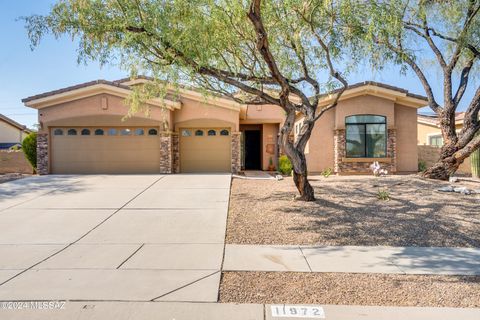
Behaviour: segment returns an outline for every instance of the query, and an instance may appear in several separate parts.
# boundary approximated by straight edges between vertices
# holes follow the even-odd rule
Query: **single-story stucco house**
[[[58,173],[161,173],[196,172],[237,172],[241,170],[267,170],[270,163],[276,164],[280,152],[277,142],[278,133],[286,115],[280,107],[271,105],[243,105],[225,97],[202,95],[199,91],[182,88],[178,95],[148,101],[149,113],[139,112],[124,120],[128,110],[124,100],[132,93],[132,86],[141,85],[150,80],[145,76],[133,80],[125,79],[114,81],[99,80],[33,96],[22,100],[26,106],[37,109],[40,128],[38,134],[38,170],[39,174]],[[310,171],[318,172],[331,167],[337,174],[366,173],[371,162],[378,160],[393,173],[417,171],[417,109],[427,104],[427,98],[412,94],[403,89],[373,82],[363,82],[349,87],[344,93],[337,107],[328,111],[318,122],[307,147],[307,158]],[[330,102],[334,95],[325,95],[321,101],[322,107]],[[299,116],[295,129],[302,120]]]
[[[19,123],[11,119],[4,115],[0,114],[0,150],[7,150],[13,147],[17,146],[21,146],[23,139],[31,132],[26,126]]]

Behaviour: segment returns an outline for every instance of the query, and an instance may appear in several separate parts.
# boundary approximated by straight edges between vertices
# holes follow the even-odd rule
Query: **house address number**
[[[323,308],[319,306],[306,306],[284,305],[271,305],[271,313],[272,317],[278,317],[301,318],[308,318],[325,319],[325,313]]]

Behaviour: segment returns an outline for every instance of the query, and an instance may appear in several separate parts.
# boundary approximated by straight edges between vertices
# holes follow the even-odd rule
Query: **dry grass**
[[[472,247],[480,247],[480,214],[479,203],[480,195],[463,195],[455,193],[440,193],[435,189],[448,183],[423,179],[413,176],[391,176],[382,178],[366,177],[312,177],[311,182],[315,189],[317,201],[308,203],[295,201],[294,197],[297,193],[290,177],[282,181],[260,180],[243,180],[237,179],[233,180],[226,243],[247,244],[362,245],[413,246]],[[470,182],[461,182],[456,184],[480,190],[480,183]],[[379,190],[387,191],[390,199],[386,201],[377,199]]]
[[[480,277],[468,276],[441,276],[407,275],[357,274],[325,273],[316,274],[308,273],[276,272],[225,272],[222,276],[220,291],[220,302],[285,304],[322,304],[367,305],[414,306],[447,307],[480,307]]]

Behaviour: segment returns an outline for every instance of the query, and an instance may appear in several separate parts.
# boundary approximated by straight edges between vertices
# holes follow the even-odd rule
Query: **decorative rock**
[[[449,180],[450,183],[455,183],[459,181],[459,178],[457,177],[450,177]]]
[[[454,192],[454,188],[451,186],[447,186],[437,189],[437,191],[444,192]]]
[[[457,187],[459,188],[454,188],[454,192],[463,194],[467,195],[471,194],[471,191],[465,187]]]
[[[283,180],[283,176],[281,175],[276,175],[275,177],[277,181]]]

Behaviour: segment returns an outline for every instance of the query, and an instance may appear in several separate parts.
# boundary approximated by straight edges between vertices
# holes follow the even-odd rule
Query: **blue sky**
[[[18,0],[12,1],[2,0],[0,14],[0,42],[2,46],[0,53],[0,69],[2,73],[0,80],[0,113],[30,127],[37,123],[36,110],[25,107],[20,99],[36,94],[88,81],[99,79],[115,80],[126,76],[128,74],[115,67],[106,67],[100,68],[98,64],[92,62],[87,66],[77,64],[76,44],[66,37],[57,40],[52,37],[45,38],[35,50],[31,51],[23,22],[16,18],[33,14],[47,14],[50,7],[55,1],[51,0]],[[413,93],[425,94],[417,78],[410,71],[406,76],[400,75],[398,67],[391,67],[381,71],[376,71],[364,66],[348,77],[349,83],[371,80],[382,82],[407,89]],[[430,75],[437,96],[441,96],[441,78],[434,72]]]

